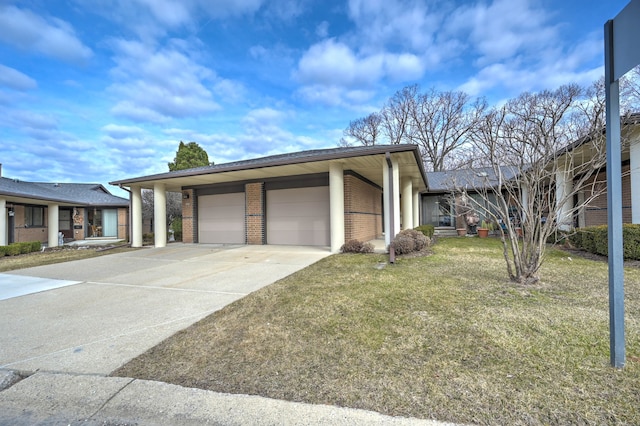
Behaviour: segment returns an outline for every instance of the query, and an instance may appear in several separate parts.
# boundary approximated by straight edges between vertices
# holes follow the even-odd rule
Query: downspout
[[[129,221],[128,226],[129,240],[129,244],[131,244],[133,240],[132,241],[133,236],[132,231],[132,207],[131,209],[132,203],[132,194],[131,190],[124,188],[122,184],[121,185],[120,183],[119,188],[129,193],[129,202],[128,217]]]
[[[393,167],[390,155],[390,152],[386,152],[385,156],[388,167],[388,172],[389,192],[388,196],[389,216],[389,232],[393,233],[395,223],[394,222],[395,219],[394,214],[394,192],[393,171]],[[395,235],[390,235],[389,256],[389,262],[394,265],[395,262],[395,250],[392,243]]]

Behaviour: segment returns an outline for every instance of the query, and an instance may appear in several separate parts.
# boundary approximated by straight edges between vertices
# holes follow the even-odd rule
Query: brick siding
[[[194,195],[194,190],[190,189],[188,190],[183,190],[182,211],[182,241],[185,243],[193,243],[197,241],[196,235],[195,216],[195,211],[196,205]],[[189,196],[188,200],[184,198],[185,194]]]
[[[245,221],[246,243],[252,245],[261,245],[266,244],[265,237],[265,191],[263,182],[253,182],[245,185]]]
[[[594,193],[599,194],[585,207],[584,212],[585,226],[607,225],[608,219],[606,184],[606,172],[602,171],[585,185],[584,194],[585,199],[590,198]],[[630,168],[629,164],[622,165],[622,203],[623,223],[632,223]],[[595,179],[595,187],[591,186]]]
[[[362,241],[366,241],[378,238],[382,235],[382,190],[376,186],[363,180],[356,176],[349,174],[345,174],[344,179],[345,232],[345,241],[356,239]]]

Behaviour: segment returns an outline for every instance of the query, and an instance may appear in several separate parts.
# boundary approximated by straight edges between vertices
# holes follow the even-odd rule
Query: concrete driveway
[[[3,274],[0,287],[14,276],[16,282],[27,277],[49,280],[60,287],[21,296],[0,300],[0,369],[31,371],[35,370],[89,374],[107,374],[178,331],[232,302],[252,292],[311,264],[330,254],[327,248],[280,246],[229,246],[172,244],[167,247],[146,249],[77,261],[25,269]]]

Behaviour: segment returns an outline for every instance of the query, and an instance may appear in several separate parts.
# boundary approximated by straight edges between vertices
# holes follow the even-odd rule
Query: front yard
[[[114,375],[156,380],[223,392],[263,395],[272,398],[361,408],[389,414],[477,424],[640,424],[640,269],[626,269],[627,365],[622,371],[609,367],[607,264],[551,250],[542,271],[542,281],[535,287],[520,287],[508,282],[498,240],[490,239],[452,238],[440,240],[431,256],[399,260],[396,265],[378,266],[387,259],[381,255],[334,255],[274,284],[262,289],[191,326],[116,371]]]

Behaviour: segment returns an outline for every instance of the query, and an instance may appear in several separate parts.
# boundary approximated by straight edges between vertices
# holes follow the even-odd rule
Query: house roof
[[[307,174],[328,171],[328,162],[339,161],[344,163],[345,170],[353,170],[382,187],[382,169],[385,153],[389,152],[399,161],[402,175],[418,178],[416,183],[420,191],[426,190],[426,177],[418,147],[410,144],[384,145],[345,147],[311,150],[270,156],[200,167],[109,182],[113,185],[125,186],[138,185],[144,188],[151,188],[154,183],[165,183],[167,190],[175,191],[185,187],[225,182]]]
[[[433,172],[427,172],[428,192],[448,192],[457,189],[475,189],[495,187],[498,183],[496,172],[492,167],[483,167],[479,168],[473,168]],[[515,168],[502,166],[500,170],[503,179],[510,180],[517,176],[518,172]]]
[[[29,203],[56,202],[63,205],[84,206],[111,206],[116,207],[129,205],[129,200],[112,195],[103,185],[92,183],[58,183],[28,182],[10,178],[0,177],[0,196],[12,202]]]

